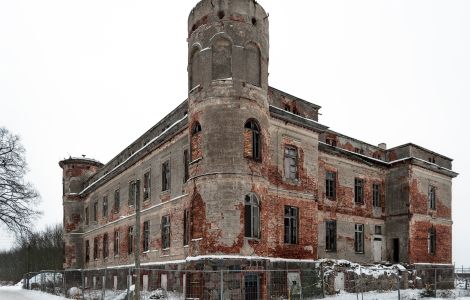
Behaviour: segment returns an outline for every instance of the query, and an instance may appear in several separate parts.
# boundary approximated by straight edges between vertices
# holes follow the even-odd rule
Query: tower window
[[[200,133],[202,130],[202,128],[199,122],[196,122],[193,126],[192,134],[194,135]]]
[[[246,59],[246,79],[247,83],[260,87],[261,85],[261,52],[258,46],[254,43],[250,43],[245,47]]]
[[[201,131],[202,133],[202,128],[200,123],[199,122],[195,122],[192,127],[191,134],[192,132],[191,139],[191,145],[190,143],[191,151],[191,160],[195,160],[201,158],[202,156],[201,148],[202,138]]]
[[[245,125],[245,129],[244,142],[245,148],[244,146],[245,157],[254,159],[255,160],[261,160],[261,132],[257,122],[253,120],[249,120]]]
[[[190,55],[188,71],[189,71],[189,89],[191,90],[201,83],[200,81],[199,70],[199,52],[200,54],[199,48],[195,47],[192,51]]]
[[[228,39],[224,38],[218,38],[214,43],[212,47],[212,80],[223,79],[228,79],[232,77],[232,44]]]
[[[245,196],[245,237],[254,238],[260,238],[260,217],[259,200],[255,194],[250,194]]]
[[[428,196],[429,208],[435,210],[436,208],[436,187],[435,187],[431,185],[430,184],[428,192]]]

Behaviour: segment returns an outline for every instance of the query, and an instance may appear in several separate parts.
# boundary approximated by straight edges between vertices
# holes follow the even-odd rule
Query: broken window
[[[435,210],[436,208],[436,188],[430,184],[428,192],[428,196],[429,208]]]
[[[120,189],[116,189],[114,193],[114,212],[117,213],[119,212],[120,206]]]
[[[149,251],[149,247],[150,229],[150,223],[149,221],[145,221],[143,225],[143,252]]]
[[[106,232],[103,236],[103,259],[109,258],[108,257],[109,253],[108,242],[108,235]]]
[[[202,131],[202,127],[199,122],[196,122],[193,126],[192,134],[194,135],[200,133]]]
[[[285,206],[284,227],[285,232],[284,233],[284,242],[288,244],[297,244],[298,242],[298,208],[296,207],[289,206]]]
[[[103,217],[107,217],[108,215],[108,196],[104,196],[103,199],[103,204],[102,202],[103,206],[102,208],[103,210]]]
[[[245,131],[244,140],[245,148],[244,146],[245,157],[251,158],[255,160],[261,160],[261,133],[260,128],[258,124],[255,120],[248,120],[245,125]]]
[[[326,197],[329,199],[334,200],[336,197],[336,173],[334,172],[326,172]]]
[[[380,195],[380,184],[373,184],[373,206],[375,207],[379,207],[381,206]]]
[[[261,87],[261,52],[258,46],[254,43],[250,43],[245,47],[246,59],[246,79],[247,83],[260,87]]]
[[[355,252],[358,253],[364,253],[364,224],[355,224]]]
[[[428,235],[428,253],[432,255],[435,255],[436,253],[436,232],[435,227],[431,227],[429,230]]]
[[[190,160],[189,156],[189,152],[186,148],[183,153],[184,167],[184,182],[187,182],[189,178],[189,166]]]
[[[170,161],[168,160],[162,164],[162,191],[168,191],[170,188]]]
[[[286,146],[285,149],[284,163],[285,165],[285,178],[288,179],[293,180],[297,180],[298,178],[298,168],[297,164],[298,158],[297,148],[293,146]]]
[[[131,181],[129,184],[129,198],[128,205],[130,206],[134,206],[136,203],[136,201],[139,201],[140,189],[140,180],[134,180],[136,181]]]
[[[252,193],[245,196],[245,237],[254,238],[260,238],[260,216],[259,201],[256,195]]]
[[[133,253],[134,239],[134,230],[133,226],[129,226],[128,229],[128,254],[132,254]]]
[[[170,216],[168,215],[162,217],[162,249],[166,249],[170,248]]]
[[[98,212],[98,201],[95,201],[93,205],[93,221],[96,222],[97,222]]]
[[[183,224],[184,228],[183,239],[183,245],[185,246],[189,245],[190,233],[190,222],[189,209],[185,209],[184,212],[184,220]]]
[[[89,240],[86,240],[85,243],[85,261],[88,263],[90,259],[90,245]]]
[[[118,256],[119,254],[120,235],[120,233],[119,231],[115,231],[114,234],[114,256]]]
[[[326,251],[328,251],[332,252],[336,251],[337,230],[336,220],[328,220],[330,221],[326,221]]]
[[[151,172],[149,171],[144,174],[143,195],[143,197],[144,201],[150,199],[151,191]]]
[[[93,259],[96,260],[98,259],[99,254],[98,241],[98,237],[95,237],[94,240],[94,246]]]
[[[88,225],[89,225],[89,207],[85,207],[85,224]]]
[[[212,46],[212,80],[223,79],[228,79],[232,77],[232,43],[227,39],[222,37],[217,39]]]
[[[364,202],[364,180],[359,178],[355,178],[355,190],[354,199],[355,203],[359,204],[363,204]]]

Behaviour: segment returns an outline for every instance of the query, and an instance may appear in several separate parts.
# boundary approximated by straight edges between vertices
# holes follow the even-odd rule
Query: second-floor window
[[[436,208],[436,188],[434,186],[430,185],[429,187],[428,194],[428,198],[429,208],[435,210]]]
[[[373,206],[376,207],[380,207],[381,205],[380,192],[381,194],[380,185],[378,184],[373,184]]]
[[[336,249],[337,231],[336,220],[328,220],[330,221],[326,221],[326,251],[334,252]]]
[[[103,210],[102,214],[103,212],[103,217],[107,217],[108,215],[108,196],[104,196],[103,199],[103,203],[102,203],[103,205],[102,210]]]
[[[298,208],[296,207],[289,206],[285,206],[284,227],[284,242],[287,244],[297,244],[298,242]]]
[[[129,184],[129,198],[128,205],[130,206],[134,206],[136,203],[136,201],[139,201],[140,189],[140,180],[134,180],[136,181],[131,181]]]
[[[85,224],[88,225],[89,225],[89,207],[85,207]]]
[[[93,221],[96,222],[97,222],[98,216],[98,201],[95,201],[93,205]]]
[[[129,226],[128,229],[128,239],[127,243],[128,249],[128,254],[132,254],[133,253],[134,245],[134,230],[133,226]]]
[[[336,197],[336,173],[334,172],[326,172],[326,197],[329,199],[334,200]]]
[[[144,201],[150,199],[151,193],[151,172],[149,171],[144,174],[143,192],[143,197]]]
[[[119,212],[120,208],[120,189],[116,189],[114,193],[114,212],[117,213]]]
[[[298,178],[298,152],[296,147],[292,146],[286,146],[285,150],[284,159],[285,178],[291,180],[297,180]]]
[[[145,252],[149,251],[149,247],[150,231],[150,223],[149,221],[145,221],[143,225],[143,251]]]
[[[364,180],[359,178],[355,178],[354,200],[356,204],[363,204],[364,202]]]
[[[170,188],[170,174],[171,176],[170,169],[170,161],[168,160],[162,164],[162,191],[168,191]]]
[[[114,256],[118,256],[119,255],[120,239],[120,232],[116,230],[114,233]]]

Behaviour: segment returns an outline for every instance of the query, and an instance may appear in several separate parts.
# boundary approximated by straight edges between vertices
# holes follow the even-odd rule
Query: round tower
[[[267,169],[269,137],[268,71],[269,49],[269,32],[268,16],[262,7],[254,0],[204,0],[199,2],[189,15],[188,26],[188,43],[189,122],[191,153],[191,162],[190,169],[192,181],[191,188],[192,242],[189,255],[226,254],[250,255],[261,251],[260,220],[264,196],[267,192]]]
[[[85,215],[83,201],[79,194],[83,190],[85,182],[103,166],[103,164],[92,159],[82,158],[74,158],[70,157],[59,162],[59,166],[63,169],[63,215],[64,237],[64,245],[65,255],[64,268],[83,268],[83,253],[84,247],[82,237],[78,233],[83,233],[83,225],[85,221]]]

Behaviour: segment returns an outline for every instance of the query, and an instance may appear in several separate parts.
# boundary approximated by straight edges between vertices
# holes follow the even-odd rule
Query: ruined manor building
[[[192,259],[235,260],[241,268],[256,261],[279,259],[315,260],[322,258],[340,258],[362,263],[387,262],[452,264],[452,179],[458,175],[452,169],[452,159],[411,143],[388,149],[385,144],[375,146],[333,131],[319,121],[319,106],[268,85],[269,42],[268,17],[263,8],[254,0],[201,0],[190,13],[188,23],[188,99],[106,164],[86,158],[68,158],[59,163],[63,171],[63,196],[66,269],[93,269],[134,264],[135,255],[140,255],[142,264],[175,265],[181,269]],[[136,207],[140,206],[140,224],[136,224]],[[140,244],[136,246],[137,236],[137,226],[140,226]]]

